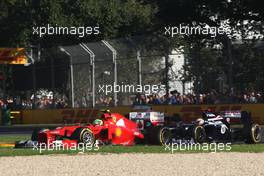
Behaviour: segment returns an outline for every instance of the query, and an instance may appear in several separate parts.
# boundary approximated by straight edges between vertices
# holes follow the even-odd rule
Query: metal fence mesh
[[[258,47],[252,51],[250,56],[260,60],[254,60],[249,63],[257,69],[258,75],[250,68],[247,75],[242,75],[240,70],[246,70],[238,64],[241,60],[240,54],[234,47],[233,56],[233,83],[234,87],[228,92],[229,87],[228,82],[230,75],[227,74],[231,65],[226,65],[219,72],[219,69],[225,60],[221,60],[221,55],[217,55],[215,65],[206,63],[206,57],[210,57],[215,54],[208,49],[200,54],[200,60],[195,58],[195,54],[174,51],[167,56],[167,62],[165,52],[152,50],[148,48],[144,48],[144,36],[130,39],[123,38],[121,39],[107,40],[108,44],[115,49],[116,53],[117,77],[117,81],[116,85],[120,86],[117,95],[117,105],[130,105],[138,102],[141,103],[185,104],[206,103],[253,102],[263,102],[263,96],[261,84],[263,70],[261,69],[263,64],[260,58],[263,57],[263,48]],[[4,91],[7,95],[7,98],[11,99],[18,104],[28,107],[49,107],[54,108],[71,106],[71,81],[70,66],[72,60],[74,104],[75,107],[92,107],[93,103],[92,80],[93,80],[92,69],[92,56],[78,44],[76,45],[59,47],[55,48],[43,49],[39,60],[28,66],[12,66],[13,71],[12,76],[12,85],[6,85],[2,82],[2,87],[13,87]],[[94,69],[95,89],[95,106],[114,106],[114,54],[111,50],[103,41],[84,43],[95,55]],[[159,86],[168,84],[170,91],[168,96],[163,90],[155,93],[150,90],[146,90],[140,93],[136,91],[124,87],[125,85],[137,87],[139,84],[146,85],[155,85]],[[242,87],[248,87],[252,84],[247,84],[247,82],[256,80],[256,84],[260,89],[256,90]],[[198,62],[198,66],[194,64],[193,67],[183,69],[189,61]],[[193,75],[189,80],[187,75],[191,71],[201,76]],[[238,78],[246,81],[240,81],[236,79]],[[185,81],[183,75],[188,78]],[[141,77],[138,76],[141,71]],[[37,58],[36,54],[32,55]],[[168,67],[166,71],[166,63]]]

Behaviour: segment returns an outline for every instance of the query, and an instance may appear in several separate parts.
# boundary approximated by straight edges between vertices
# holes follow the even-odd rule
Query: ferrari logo
[[[117,137],[120,137],[122,133],[122,130],[120,128],[116,128],[115,133]]]

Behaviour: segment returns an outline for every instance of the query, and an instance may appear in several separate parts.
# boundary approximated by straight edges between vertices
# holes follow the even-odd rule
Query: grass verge
[[[25,149],[16,149],[12,147],[0,147],[0,156],[22,156],[37,155],[60,154],[67,154],[72,155],[82,153],[87,153],[94,154],[98,153],[102,154],[113,153],[203,153],[214,152],[214,150],[180,150],[176,150],[172,151],[170,147],[170,149],[163,146],[142,145],[130,146],[114,146],[111,145],[107,146],[101,146],[98,151],[94,148],[90,150],[45,150],[39,151],[41,150]],[[235,145],[231,145],[231,150],[229,151],[223,151],[226,152],[250,152],[255,153],[264,152],[264,144],[251,145],[247,144],[233,144]],[[0,143],[14,143],[14,141],[22,140],[26,140],[30,139],[30,135],[0,135]],[[216,150],[216,152],[221,152],[217,150]]]

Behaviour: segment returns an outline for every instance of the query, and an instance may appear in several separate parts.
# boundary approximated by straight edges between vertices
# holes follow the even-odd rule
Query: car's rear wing
[[[252,123],[251,120],[251,114],[249,112],[243,111],[222,111],[224,112],[220,112],[220,114],[223,118],[227,118],[230,119],[230,123],[235,124],[242,124],[247,126],[251,124]]]
[[[153,121],[164,122],[164,117],[165,117],[164,113],[151,111],[152,112],[130,112],[129,115],[129,119],[132,120],[149,120]]]
[[[136,123],[140,122],[144,127],[144,125],[146,122],[150,122],[153,126],[158,126],[163,125],[165,121],[165,117],[164,113],[152,111],[150,112],[130,112],[129,115],[129,119],[136,122]]]
[[[231,118],[240,119],[241,117],[241,111],[224,111],[220,112],[220,115],[225,118]]]

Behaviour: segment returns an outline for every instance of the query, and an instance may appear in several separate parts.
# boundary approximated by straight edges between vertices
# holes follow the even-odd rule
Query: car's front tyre
[[[193,130],[193,138],[195,143],[201,143],[206,142],[206,134],[205,130],[203,126],[197,125],[199,126],[195,126]]]
[[[92,132],[89,128],[77,128],[74,133],[73,139],[74,139],[78,141],[78,143],[81,143],[93,145],[95,142],[95,138]]]
[[[172,141],[172,134],[170,129],[166,127],[164,127],[160,129],[159,134],[159,140],[160,144],[165,145],[167,145],[171,143]]]

